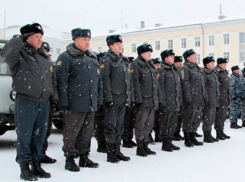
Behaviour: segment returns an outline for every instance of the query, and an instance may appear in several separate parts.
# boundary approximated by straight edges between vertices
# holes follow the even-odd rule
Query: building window
[[[209,57],[210,56],[214,57],[215,54],[213,53],[209,53]]]
[[[197,56],[197,64],[200,64],[200,54],[195,55]]]
[[[60,49],[58,47],[56,50],[56,54],[60,54]]]
[[[181,41],[181,46],[182,48],[186,48],[186,38],[182,38]]]
[[[173,49],[173,40],[168,40],[168,49]]]
[[[245,32],[241,32],[240,34],[239,32],[239,60],[240,62],[244,62],[245,65]]]
[[[200,37],[195,37],[195,45],[196,47],[200,47]]]
[[[156,50],[160,50],[160,41],[156,41],[155,44],[155,48]]]
[[[135,53],[136,51],[136,44],[132,44],[132,53]]]
[[[223,57],[228,59],[229,61],[229,52],[224,52],[223,55]]]
[[[214,35],[210,35],[209,38],[209,44],[210,46],[214,45]]]
[[[224,44],[229,44],[229,34],[224,34]]]
[[[50,53],[53,53],[53,49],[54,48],[50,47]]]
[[[102,52],[102,47],[98,47],[98,53]]]

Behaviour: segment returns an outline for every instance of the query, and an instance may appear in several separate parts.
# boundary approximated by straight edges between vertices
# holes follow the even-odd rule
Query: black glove
[[[98,104],[100,105],[97,105],[97,111],[101,109],[102,105]]]
[[[111,100],[110,102],[106,102],[105,104],[107,108],[109,108],[113,106],[113,102]]]
[[[159,105],[160,110],[161,109],[162,109],[166,106],[161,103]]]
[[[135,109],[136,107],[137,109],[141,107],[142,103],[136,103],[135,105]]]
[[[50,110],[51,117],[52,116],[54,116],[56,109],[56,104],[52,104]]]
[[[68,107],[69,106],[61,106],[59,107],[60,109],[61,110],[65,113],[67,111]]]
[[[238,99],[235,97],[231,100],[236,101]]]

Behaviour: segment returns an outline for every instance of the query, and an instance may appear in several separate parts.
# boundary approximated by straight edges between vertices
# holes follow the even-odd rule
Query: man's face
[[[207,63],[206,66],[208,69],[213,70],[214,68],[214,61]]]
[[[122,43],[120,42],[117,42],[113,43],[113,44],[109,46],[111,50],[117,54],[120,54],[122,51]]]
[[[154,64],[157,70],[159,68],[160,64],[161,63],[157,63],[155,64]]]
[[[85,52],[89,49],[90,43],[90,38],[86,37],[79,37],[74,40],[75,41],[75,45],[82,51]]]
[[[36,33],[28,37],[26,41],[27,41],[27,43],[31,45],[35,50],[39,49],[42,45],[42,36],[43,38],[42,34],[38,33]]]
[[[151,57],[151,53],[153,52],[150,51],[146,52],[145,52],[139,55],[147,61],[150,61]]]
[[[196,54],[194,54],[190,55],[187,59],[188,61],[192,63],[196,63],[197,61],[197,59]]]
[[[170,55],[164,59],[166,63],[170,64],[170,65],[174,64],[174,60],[175,56],[174,55]]]
[[[234,73],[239,74],[239,71],[241,70],[237,69],[233,71]]]
[[[219,65],[221,68],[225,70],[227,66],[227,63],[220,63]]]
[[[174,63],[179,70],[182,66],[182,62],[178,61],[180,62],[176,62]]]

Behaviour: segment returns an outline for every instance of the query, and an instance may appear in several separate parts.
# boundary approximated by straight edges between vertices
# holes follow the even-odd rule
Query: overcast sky
[[[6,11],[6,26],[17,25],[23,25],[34,22],[38,22],[42,25],[48,25],[52,29],[69,32],[74,28],[78,27],[91,29],[92,33],[99,33],[114,29],[114,30],[124,28],[125,28],[126,23],[128,28],[140,28],[140,21],[145,21],[146,27],[153,26],[157,23],[167,24],[171,23],[186,22],[205,19],[215,19],[219,16],[220,10],[220,4],[222,4],[223,14],[227,16],[245,14],[245,0],[163,0],[0,0],[0,28],[4,28],[4,12]]]

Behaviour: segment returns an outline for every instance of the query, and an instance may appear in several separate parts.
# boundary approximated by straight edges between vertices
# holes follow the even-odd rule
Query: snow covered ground
[[[225,182],[245,182],[245,128],[239,129],[229,129],[229,120],[226,120],[225,133],[231,136],[231,140],[219,141],[218,143],[210,144],[205,143],[204,146],[197,146],[190,148],[185,147],[183,141],[173,143],[181,147],[181,151],[175,151],[170,153],[161,151],[161,142],[154,145],[150,145],[151,149],[157,152],[157,156],[142,157],[136,156],[136,148],[130,149],[122,148],[123,153],[131,157],[130,162],[122,162],[115,164],[106,162],[106,154],[96,152],[97,146],[97,142],[93,137],[92,142],[90,157],[93,161],[98,162],[100,166],[96,169],[86,168],[81,168],[81,172],[69,172],[64,169],[65,159],[61,150],[62,146],[62,133],[58,130],[54,129],[49,141],[48,155],[59,160],[54,164],[41,164],[44,169],[52,174],[52,178],[48,179],[39,179],[39,181],[66,182],[152,182]],[[19,177],[20,173],[19,167],[15,160],[16,150],[15,152],[16,138],[15,131],[9,131],[0,137],[0,182],[13,182],[20,181]],[[198,133],[202,133],[200,126]],[[214,129],[212,134],[216,136]],[[198,138],[200,141],[204,138]]]

